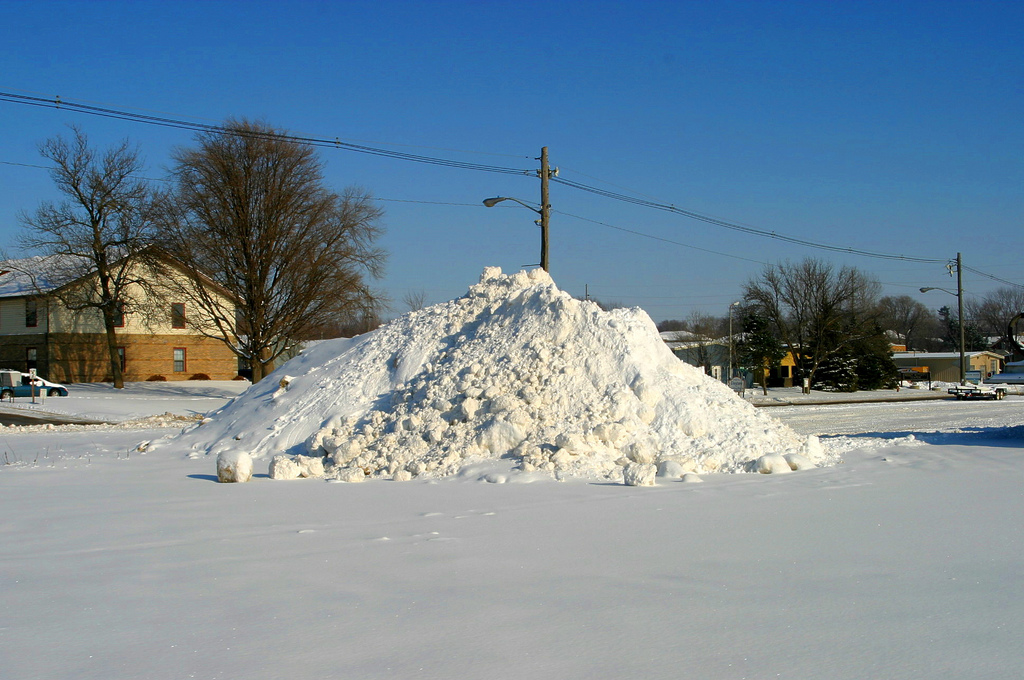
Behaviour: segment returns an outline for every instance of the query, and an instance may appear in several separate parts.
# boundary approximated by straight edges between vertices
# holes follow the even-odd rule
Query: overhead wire
[[[244,134],[260,138],[281,139],[317,147],[341,149],[363,154],[445,167],[501,174],[534,175],[537,170],[484,164],[415,154],[334,139],[272,132],[238,132],[222,125],[193,122],[167,116],[137,113],[109,107],[80,103],[58,97],[50,98],[0,91],[0,101],[38,107],[63,109],[95,116],[185,130],[229,134]],[[819,242],[757,228],[689,210],[651,198],[598,188],[584,183],[554,176],[549,181],[574,189],[618,201],[671,213],[738,232],[826,251],[887,260],[932,264],[945,263],[947,259],[926,258],[880,252]],[[760,261],[702,248],[566,213],[561,214],[632,234],[718,255],[764,264]],[[1023,288],[1020,284],[965,266],[965,270],[1007,285]],[[4,162],[5,164],[38,167],[27,164]]]
[[[947,262],[947,259],[924,258],[884,253],[843,246],[838,246],[822,243],[743,225],[681,208],[668,204],[610,191],[561,178],[553,177],[550,181],[566,186],[619,201],[647,207],[679,215],[732,230],[822,250],[882,259],[935,264]]]
[[[963,265],[964,270],[989,279],[1014,287],[1024,289],[1024,285],[1023,285],[992,275],[969,266]]]
[[[670,239],[649,234],[632,229],[617,226],[601,221],[588,218],[558,210],[552,210],[552,212],[576,219],[645,238],[675,245],[703,252],[745,261],[763,265],[768,265],[769,263],[719,251],[702,248]]]
[[[64,109],[95,116],[142,123],[177,129],[228,134],[239,134],[268,139],[282,139],[317,147],[338,148],[364,154],[440,166],[502,174],[528,175],[533,174],[534,170],[476,163],[402,152],[343,141],[339,138],[333,139],[268,132],[249,132],[241,133],[221,125],[194,122],[173,118],[132,112],[110,108],[77,103],[59,98],[51,99],[0,91],[0,101],[39,107]]]

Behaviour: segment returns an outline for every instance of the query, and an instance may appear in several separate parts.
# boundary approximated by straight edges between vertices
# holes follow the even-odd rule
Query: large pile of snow
[[[352,482],[367,477],[402,478],[451,475],[481,459],[507,459],[515,469],[621,481],[626,466],[657,466],[680,473],[764,471],[762,457],[788,458],[793,468],[833,463],[813,438],[802,436],[737,397],[730,389],[677,359],[667,348],[649,317],[640,309],[603,311],[594,303],[576,300],[558,289],[543,269],[506,275],[490,267],[464,297],[406,315],[362,337],[321,343],[273,373],[202,423],[166,445],[185,448],[193,457],[242,451],[257,459],[282,455],[326,458],[326,475]],[[633,468],[629,477],[649,479],[649,469]]]

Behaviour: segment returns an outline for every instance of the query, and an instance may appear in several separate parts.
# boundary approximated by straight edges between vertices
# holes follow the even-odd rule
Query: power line
[[[528,175],[534,174],[534,170],[483,164],[402,152],[346,142],[338,138],[332,139],[276,133],[247,132],[246,135],[266,139],[281,139],[311,146],[346,150],[364,154],[446,167],[502,174]],[[111,108],[81,104],[56,98],[50,99],[0,91],[0,101],[44,108],[52,107],[95,116],[141,123],[177,129],[225,134],[241,134],[223,126],[192,122],[175,118],[137,113]]]
[[[981,271],[965,265],[963,267],[964,270],[1010,286],[1024,289],[1024,285],[1019,284]]]
[[[37,169],[49,171],[54,169],[51,167],[33,164],[21,163],[6,161],[0,161],[0,164]],[[166,178],[154,178],[134,175],[130,175],[131,178],[149,181],[171,182],[173,180]]]
[[[655,240],[703,252],[736,259],[763,265],[768,265],[768,263],[761,261],[718,251],[702,248],[677,241],[641,232],[636,230],[620,227],[596,220],[591,219],[557,210],[552,210],[552,212],[583,221],[588,222],[648,239]]]
[[[554,213],[644,238],[658,241],[698,251],[762,265],[769,267],[770,263],[719,251],[703,248],[671,239],[666,238],[592,219],[562,211],[553,210]],[[483,204],[442,201],[435,201],[374,197],[376,201],[414,204],[480,208]],[[1013,287],[1024,288],[1024,286],[981,271],[972,267],[964,266],[965,271],[969,271],[973,273]],[[41,165],[0,160],[0,164],[21,167],[45,170],[51,170],[51,168]],[[886,285],[898,287],[917,288],[918,284],[907,284],[882,282]],[[136,177],[143,180],[168,182],[173,181],[165,178]],[[934,263],[930,259],[925,263]]]
[[[817,242],[744,225],[682,208],[652,199],[602,189],[568,179],[551,177],[551,182],[614,200],[668,212],[713,225],[747,234],[821,250],[880,259],[933,264],[941,263],[947,260],[899,255]],[[0,91],[0,101],[38,107],[63,109],[84,114],[178,129],[223,134],[243,134],[220,125],[192,122],[170,117],[138,113],[107,107],[62,100],[58,95],[53,99]],[[502,174],[529,175],[536,174],[535,170],[483,164],[402,152],[334,139],[266,132],[245,132],[244,134],[258,138],[279,139],[316,147],[340,149],[370,155],[446,167]],[[719,255],[762,264],[766,263],[725,253],[705,249],[566,213],[562,214],[636,235]],[[969,271],[1007,285],[1024,288],[1024,286],[966,266]],[[43,167],[34,165],[3,162],[10,165],[22,165],[26,167]]]
[[[937,264],[946,262],[946,259],[933,259],[883,253],[854,248],[821,243],[742,225],[663,203],[597,188],[577,182],[560,178],[552,178],[551,181],[573,188],[611,199],[664,211],[747,234],[759,236],[816,249],[881,259]]]

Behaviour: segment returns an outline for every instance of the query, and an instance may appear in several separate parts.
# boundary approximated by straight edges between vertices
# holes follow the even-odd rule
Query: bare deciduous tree
[[[383,230],[379,223],[383,212],[363,190],[349,188],[339,195],[325,186],[321,162],[310,147],[296,143],[266,124],[244,120],[227,120],[223,131],[197,134],[196,146],[175,151],[174,188],[161,203],[161,243],[193,272],[207,272],[209,279],[197,275],[198,284],[180,292],[210,315],[214,322],[199,331],[222,340],[253,367],[253,381],[261,380],[291,343],[333,320],[363,316],[377,308],[378,298],[367,284],[367,278],[380,276],[386,254],[373,244]],[[225,310],[216,288],[228,290],[237,300],[237,309]]]
[[[408,307],[409,311],[417,311],[423,308],[426,302],[427,296],[426,292],[422,290],[418,291],[413,291],[409,290],[402,298],[403,303]]]
[[[688,315],[686,324],[689,335],[689,341],[693,350],[693,355],[706,374],[710,375],[712,363],[711,346],[722,337],[721,328],[721,320],[700,310],[694,310]]]
[[[1008,341],[1008,325],[1014,317],[1024,311],[1024,289],[1019,288],[1001,287],[987,294],[979,301],[971,299],[965,302],[965,315],[969,321],[973,320],[983,335],[991,337],[1000,337]]]
[[[744,287],[745,300],[777,329],[780,339],[797,356],[797,367],[801,375],[813,382],[814,374],[824,361],[865,337],[879,332],[877,321],[878,314],[876,301],[881,284],[855,268],[845,266],[837,271],[832,265],[820,260],[809,258],[799,263],[788,263],[766,267],[760,276],[747,282]]]
[[[88,138],[79,128],[72,126],[73,138],[67,139],[58,135],[39,145],[41,155],[52,162],[51,177],[66,199],[60,203],[44,202],[33,214],[21,213],[20,219],[24,228],[18,243],[23,249],[47,256],[42,270],[33,268],[25,273],[35,277],[37,289],[57,299],[72,312],[95,311],[102,317],[114,387],[124,387],[115,329],[123,314],[145,310],[137,293],[151,290],[143,265],[151,259],[152,252],[149,248],[153,231],[151,193],[146,182],[137,177],[144,164],[139,151],[125,140],[101,153],[89,147]]]
[[[880,323],[884,329],[894,332],[902,339],[909,350],[926,348],[926,339],[930,336],[934,337],[940,332],[937,328],[936,315],[922,303],[907,295],[883,297],[879,302],[880,316]]]

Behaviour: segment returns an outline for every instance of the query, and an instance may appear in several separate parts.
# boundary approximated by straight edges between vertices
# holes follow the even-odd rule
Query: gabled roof
[[[26,297],[50,292],[93,274],[95,270],[93,264],[85,258],[68,255],[50,255],[0,261],[0,298]],[[236,296],[215,282],[208,275],[200,274],[204,282],[229,299],[235,300]],[[161,250],[155,250],[156,257],[180,271],[185,271],[181,263],[171,256]]]
[[[0,298],[31,296],[51,291],[58,287],[57,280],[65,280],[64,272],[76,263],[70,258],[58,256],[35,256],[26,258],[0,261]]]

